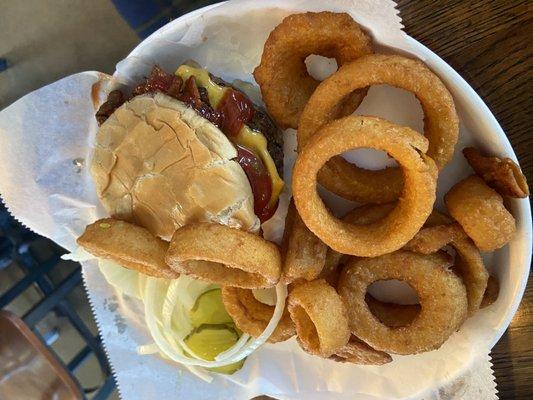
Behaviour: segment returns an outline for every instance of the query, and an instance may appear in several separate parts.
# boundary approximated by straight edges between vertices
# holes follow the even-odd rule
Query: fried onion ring
[[[405,326],[409,325],[418,316],[421,308],[419,304],[398,304],[386,302],[383,302],[374,298],[374,297],[367,293],[365,300],[372,314],[382,323],[389,327],[393,328]]]
[[[320,279],[295,285],[288,295],[288,310],[295,325],[299,344],[308,353],[327,358],[339,351],[347,344],[350,337],[346,309],[340,297],[332,286],[327,284],[325,280]]]
[[[461,238],[465,235],[459,224],[454,223],[445,224],[425,227],[418,232],[404,247],[404,249],[424,254],[430,254],[436,252],[452,242]]]
[[[484,308],[489,306],[494,303],[497,299],[499,294],[500,289],[498,280],[493,276],[489,276],[487,286],[481,303],[480,308]]]
[[[198,279],[213,283],[251,289],[256,289],[270,287],[276,284],[279,280],[281,269],[281,256],[277,246],[254,234],[222,225],[207,223],[195,223],[179,228],[173,235],[166,257],[166,261],[170,267],[178,272],[193,276]]]
[[[386,203],[388,204],[370,205],[364,205],[352,210],[345,215],[342,220],[347,223],[363,225],[372,223],[385,217],[395,207],[396,203]],[[336,287],[342,266],[346,263],[350,256],[342,254],[330,248],[328,248],[326,255],[325,263],[322,271],[318,277],[325,279],[328,283],[334,287]]]
[[[328,247],[327,251],[324,266],[318,278],[323,279],[329,284],[334,287],[336,287],[342,265],[346,262],[349,256],[344,255],[335,251]]]
[[[457,252],[453,271],[460,275],[466,287],[468,300],[468,306],[469,314],[473,313],[479,309],[486,289],[489,276],[478,248],[466,234],[462,228],[449,217],[434,210],[426,222],[424,228],[403,248],[424,254],[429,254],[437,251],[446,245],[450,245]]]
[[[478,248],[482,251],[492,251],[502,247],[512,239],[516,232],[516,225],[515,220],[511,213],[505,208],[502,197],[485,183],[480,177],[473,175],[454,185],[444,197],[444,201],[452,217],[457,220],[464,230],[473,240]]]
[[[525,198],[529,196],[529,190],[526,178],[520,170],[520,168],[515,162],[508,158],[501,159],[497,157],[484,156],[476,149],[472,147],[463,148],[463,154],[467,161],[477,174],[491,187],[502,195],[517,198]]]
[[[288,16],[271,32],[265,44],[260,64],[254,71],[254,76],[261,89],[262,97],[270,114],[282,128],[297,128],[300,116],[308,100],[320,82],[309,75],[305,62],[306,58],[313,54],[336,59],[339,66],[372,52],[371,39],[347,13],[334,13],[325,11],[316,13],[308,12]],[[356,109],[366,94],[367,89],[363,87],[344,99],[342,115],[348,115]]]
[[[154,236],[146,229],[124,221],[110,218],[106,218],[97,221],[87,226],[84,233],[77,239],[77,243],[90,253],[98,257],[111,260],[126,268],[138,271],[143,274],[159,278],[174,279],[179,277],[179,273],[168,266],[165,261],[165,257],[168,247],[168,243]]]
[[[348,116],[330,123],[313,136],[297,158],[294,169],[292,186],[295,204],[302,219],[309,229],[331,248],[341,253],[365,257],[373,257],[399,249],[412,238],[421,227],[431,212],[435,198],[437,169],[433,161],[423,153],[427,148],[427,139],[409,128],[399,126],[375,117]],[[401,197],[392,211],[381,220],[365,225],[348,224],[334,217],[325,206],[316,190],[318,172],[322,165],[334,155],[354,148],[369,147],[387,151],[401,166],[405,181]]]
[[[360,58],[343,66],[334,74],[322,82],[311,97],[302,114],[298,128],[298,145],[301,150],[317,132],[320,128],[339,117],[337,110],[339,102],[355,90],[372,85],[387,84],[412,92],[419,100],[424,111],[425,128],[424,133],[429,142],[427,155],[432,158],[440,170],[451,158],[458,138],[459,124],[452,96],[439,78],[428,69],[422,62],[396,55],[371,54]],[[318,182],[329,190],[342,197],[362,203],[384,203],[396,200],[402,191],[402,174],[398,168],[387,168],[377,171],[367,170],[356,166],[337,156],[328,161],[318,175]]]
[[[309,281],[315,279],[320,273],[324,266],[326,256],[327,246],[309,230],[301,219],[294,205],[294,201],[291,201],[287,215],[282,250],[283,257],[282,282],[288,284],[301,279]]]
[[[413,354],[435,349],[441,346],[453,332],[459,328],[467,314],[467,300],[466,291],[461,279],[446,268],[449,263],[449,256],[438,253],[426,255],[401,250],[374,258],[352,259],[344,269],[340,278],[338,290],[346,305],[351,330],[353,334],[377,350],[398,354]],[[405,281],[416,291],[420,300],[421,312],[408,326],[392,328],[382,323],[372,313],[365,301],[368,286],[377,281],[392,279]]]
[[[349,362],[354,364],[367,365],[382,365],[392,361],[392,357],[388,354],[374,349],[367,344],[352,335],[348,343],[329,359],[340,362]]]
[[[457,251],[454,267],[454,271],[459,273],[466,287],[467,293],[469,314],[473,313],[479,309],[486,289],[489,276],[478,248],[475,245],[473,241],[465,235],[461,239],[455,240],[449,243]]]
[[[252,290],[233,287],[225,286],[222,289],[222,300],[227,311],[232,318],[238,328],[242,331],[254,337],[258,337],[265,329],[273,314],[275,307],[259,302],[253,295]],[[295,335],[296,331],[286,306],[282,317],[272,335],[269,337],[268,342],[273,343],[284,341]]]

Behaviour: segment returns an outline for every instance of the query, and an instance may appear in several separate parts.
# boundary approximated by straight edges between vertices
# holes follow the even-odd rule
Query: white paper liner
[[[150,37],[117,66],[117,72],[112,80],[97,72],[87,72],[73,75],[30,94],[0,113],[0,192],[8,208],[23,224],[72,251],[75,247],[75,240],[87,224],[105,215],[96,195],[87,167],[97,127],[93,116],[95,107],[91,94],[94,83],[103,82],[97,94],[103,99],[108,87],[137,82],[157,62],[169,71],[187,59],[194,59],[214,73],[230,81],[237,79],[252,81],[251,73],[258,62],[267,33],[286,15],[296,10],[346,10],[374,36],[380,51],[408,51],[423,59],[443,77],[454,95],[462,118],[461,139],[457,149],[474,144],[496,154],[515,157],[501,130],[482,102],[470,93],[471,89],[440,60],[405,36],[394,3],[390,1],[242,1],[232,2],[203,13],[198,12],[168,25]],[[500,280],[501,292],[497,302],[468,320],[459,333],[453,335],[439,350],[414,356],[397,356],[392,364],[376,367],[336,363],[311,356],[300,350],[294,339],[281,344],[267,345],[249,357],[243,369],[231,376],[215,376],[214,383],[208,384],[191,375],[179,366],[155,356],[137,356],[136,347],[151,342],[138,301],[117,295],[94,266],[84,262],[83,273],[96,319],[117,378],[124,399],[175,398],[204,399],[247,399],[263,393],[281,399],[368,399],[417,398],[434,395],[436,389],[465,372],[480,358],[485,360],[490,347],[506,327],[523,291],[531,251],[530,204],[516,200],[511,203],[518,222],[518,233],[512,243],[489,260]],[[422,111],[413,96],[389,87],[373,87],[357,112],[385,117],[418,130],[422,129]],[[439,179],[439,197],[461,177],[470,173],[459,151]],[[290,183],[290,171],[294,155],[294,132],[289,132],[286,147],[286,179]],[[350,207],[330,195],[338,210]],[[79,170],[73,162],[77,159],[85,160],[85,168]],[[368,162],[373,165],[374,157],[363,157]],[[279,239],[281,229],[272,235]],[[283,222],[283,211],[276,219]]]

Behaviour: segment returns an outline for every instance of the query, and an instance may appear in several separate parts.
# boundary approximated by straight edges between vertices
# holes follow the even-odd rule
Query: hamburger
[[[130,94],[117,90],[111,92],[96,114],[99,125],[91,167],[91,171],[99,197],[111,216],[145,227],[154,235],[169,240],[176,229],[191,222],[205,221],[218,223],[250,231],[258,231],[261,223],[269,219],[276,211],[279,197],[284,185],[282,178],[283,161],[282,132],[262,108],[254,104],[244,93],[194,63],[180,65],[174,74],[169,74],[156,65],[148,77],[131,90]]]

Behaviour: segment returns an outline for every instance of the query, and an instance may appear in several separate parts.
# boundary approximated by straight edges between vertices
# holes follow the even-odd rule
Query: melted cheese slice
[[[274,162],[268,150],[266,137],[259,131],[253,130],[244,124],[237,136],[233,139],[235,143],[244,147],[250,150],[260,157],[268,172],[271,179],[272,189],[272,194],[269,203],[269,207],[274,207],[285,184],[278,173]],[[194,76],[197,84],[203,87],[207,90],[208,95],[211,106],[215,109],[217,108],[228,88],[217,84],[211,79],[207,70],[183,64],[176,70],[175,74],[181,77],[185,82],[189,77]]]

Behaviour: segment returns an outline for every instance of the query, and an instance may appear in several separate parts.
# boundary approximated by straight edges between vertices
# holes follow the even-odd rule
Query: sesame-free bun
[[[100,199],[111,216],[143,226],[156,236],[168,241],[176,229],[190,222],[206,221],[219,223],[242,229],[256,231],[259,227],[259,221],[254,212],[252,191],[244,170],[234,159],[237,155],[236,149],[228,139],[218,128],[182,102],[160,93],[137,96],[122,105],[103,123],[98,132],[91,167],[91,171]]]

